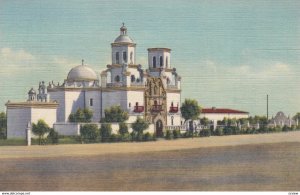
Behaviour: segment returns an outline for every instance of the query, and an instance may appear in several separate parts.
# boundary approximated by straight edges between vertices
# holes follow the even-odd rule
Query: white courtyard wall
[[[31,121],[31,108],[8,108],[7,111],[7,137],[8,139],[15,138],[26,138],[26,130],[28,122]]]
[[[207,118],[210,120],[216,121],[221,120],[222,120],[226,117],[227,118],[231,118],[231,119],[235,118],[237,119],[244,118],[248,118],[249,116],[249,114],[244,114],[240,113],[242,114],[225,113],[201,113],[200,116],[200,118],[206,117]]]

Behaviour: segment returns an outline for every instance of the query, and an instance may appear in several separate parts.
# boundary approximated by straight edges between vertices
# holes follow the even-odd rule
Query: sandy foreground
[[[28,147],[22,146],[0,147],[0,191],[178,191],[182,190],[187,191],[193,190],[202,191],[300,191],[300,132],[283,133],[258,135],[246,135],[185,139],[170,141],[161,140],[156,142],[140,143],[101,144],[77,145],[37,146]]]
[[[128,143],[84,144],[57,145],[37,146],[0,146],[0,159],[7,158],[16,158],[55,157],[59,157],[70,156],[74,157],[79,156],[91,156],[109,154],[119,154],[130,153],[151,152],[166,151],[187,149],[202,148],[224,146],[231,146],[268,143],[293,142],[300,142],[300,131],[293,132],[289,132],[268,134],[240,135],[224,136],[215,136],[203,138],[192,138],[173,140],[161,140],[154,142]]]

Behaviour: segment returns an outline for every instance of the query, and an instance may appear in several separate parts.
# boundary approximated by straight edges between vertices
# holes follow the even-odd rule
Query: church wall
[[[122,76],[123,78],[122,72],[122,68],[115,68],[111,69],[111,83],[117,83],[115,80],[116,76],[118,75],[120,79],[120,84],[122,81]]]
[[[49,92],[51,100],[55,100],[59,103],[59,107],[58,105],[56,116],[57,114],[57,122],[61,122],[65,121],[65,92],[63,91],[51,91],[53,92]]]
[[[68,121],[68,118],[71,113],[75,113],[79,107],[80,108],[83,109],[85,104],[84,103],[85,99],[84,96],[84,92],[82,91],[65,91],[65,121]]]
[[[167,109],[168,113],[167,120],[167,125],[170,126],[172,125],[172,117],[173,119],[173,126],[177,126],[181,125],[181,121],[180,108],[181,98],[180,93],[167,93]],[[173,101],[173,107],[177,107],[178,105],[178,112],[176,113],[170,113],[169,111],[172,103]]]
[[[93,111],[93,115],[92,122],[98,122],[100,121],[101,105],[101,92],[99,91],[87,91],[85,97],[85,107]]]
[[[104,110],[109,107],[117,105],[121,106],[122,109],[127,110],[127,96],[126,91],[111,91],[107,92],[102,92],[102,117],[104,117]]]
[[[7,137],[8,139],[13,138],[26,138],[26,130],[28,122],[31,121],[31,108],[8,108],[7,111]]]
[[[37,123],[39,119],[43,119],[49,126],[51,128],[53,128],[53,125],[56,121],[56,108],[31,108],[31,122],[36,123]]]

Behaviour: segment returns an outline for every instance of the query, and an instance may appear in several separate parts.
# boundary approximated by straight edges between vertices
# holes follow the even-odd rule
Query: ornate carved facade
[[[165,89],[161,78],[153,77],[151,77],[147,79],[146,88],[144,93],[145,107],[145,119],[150,123],[154,123],[157,135],[160,136],[162,135],[164,127],[167,123],[167,98],[166,91]]]

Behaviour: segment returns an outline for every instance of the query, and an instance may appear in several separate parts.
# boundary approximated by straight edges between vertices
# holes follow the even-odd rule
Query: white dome
[[[119,35],[115,40],[114,42],[117,43],[121,43],[119,42],[126,43],[133,43],[133,40],[127,35]]]
[[[80,65],[71,69],[68,74],[67,79],[69,81],[91,81],[98,80],[98,78],[96,72],[91,68],[85,65]]]

